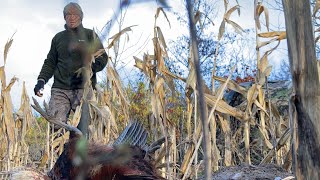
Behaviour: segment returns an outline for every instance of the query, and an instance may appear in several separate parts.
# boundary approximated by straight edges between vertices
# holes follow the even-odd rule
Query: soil
[[[277,166],[273,164],[268,164],[259,166],[248,165],[244,165],[229,167],[222,168],[222,169],[215,173],[213,175],[212,179],[215,180],[270,180],[279,180],[283,179],[287,180],[291,179],[295,179],[293,174],[287,172],[280,167]]]

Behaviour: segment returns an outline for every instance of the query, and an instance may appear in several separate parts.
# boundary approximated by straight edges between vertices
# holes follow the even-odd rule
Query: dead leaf
[[[246,111],[248,111],[251,116],[251,111],[253,102],[257,99],[258,94],[258,90],[260,86],[256,85],[258,84],[253,84],[249,89],[247,93],[247,106]]]
[[[286,34],[286,31],[271,31],[273,32],[259,33],[258,36],[264,38],[269,38],[283,36],[283,34]]]
[[[268,64],[268,55],[270,54],[266,53],[265,53],[261,59],[259,65],[260,67],[259,68],[260,72],[262,72],[267,68]]]
[[[237,5],[235,6],[234,6],[230,9],[224,14],[224,18],[222,19],[228,19],[229,20],[231,15],[235,10],[239,9],[239,7],[241,6]]]
[[[261,104],[258,100],[255,100],[254,103],[260,110],[262,110],[268,117],[269,115],[267,111]]]
[[[4,68],[4,66],[0,67],[0,76],[2,87],[2,89],[5,89],[6,87],[6,76]]]
[[[206,103],[212,107],[218,102],[216,107],[216,111],[235,117],[240,120],[243,120],[244,118],[244,112],[243,112],[240,110],[231,106],[223,100],[221,100],[217,101],[217,98],[214,96],[210,94],[204,93],[205,97],[205,99]]]
[[[235,21],[227,20],[226,18],[226,22],[231,25],[232,25],[235,30],[238,34],[242,34],[243,31],[244,33],[244,31],[241,26],[234,22]]]
[[[285,39],[286,39],[286,32],[285,31],[283,32],[278,36],[277,40],[280,40],[278,41]]]
[[[170,28],[171,28],[171,24],[168,18],[166,13],[165,12],[162,7],[158,7],[160,8],[157,8],[156,15],[155,14],[155,19],[157,19],[159,17],[160,11],[162,12],[166,19],[168,23]]]
[[[231,80],[230,80],[228,84],[227,85],[228,88],[237,92],[243,95],[244,96],[246,96],[247,93],[245,88],[241,86],[235,82]],[[213,77],[214,79],[221,82],[221,83],[225,83],[227,79],[222,77],[214,76]]]
[[[231,15],[235,10],[239,9],[239,7],[241,6],[237,5],[233,7],[227,11],[224,15],[224,19],[225,19],[229,20]]]
[[[264,10],[264,7],[260,4],[262,3],[258,3],[255,9],[255,19],[254,17],[255,20],[257,29],[261,30],[259,29],[261,29],[260,20],[259,19],[261,14]]]
[[[7,56],[9,52],[11,46],[13,42],[13,36],[16,34],[14,33],[10,39],[6,42],[4,50],[4,66],[6,64]]]
[[[108,45],[107,49],[109,49],[115,45],[119,40],[122,34],[123,36],[123,34],[128,32],[131,31],[133,30],[131,28],[136,26],[138,25],[133,25],[128,27],[127,27],[123,29],[118,33],[111,37],[110,39],[113,39],[111,43]]]
[[[225,13],[227,11],[228,3],[229,3],[228,0],[224,0]]]
[[[277,38],[273,38],[275,39],[270,39],[272,40],[264,42],[260,42],[258,43],[256,48],[258,49],[262,47],[277,41]]]
[[[201,21],[201,17],[202,13],[199,11],[197,11],[194,17],[194,23],[195,25],[198,21],[200,26],[201,32],[203,30],[203,26]]]
[[[259,125],[258,127],[260,131],[260,133],[263,137],[264,139],[264,144],[270,149],[274,148],[273,147],[273,146],[268,139],[265,133],[261,128]]]
[[[272,69],[272,66],[268,66],[263,73],[267,78],[271,73]]]
[[[224,19],[221,23],[219,30],[218,39],[219,41],[221,39],[225,31],[225,21]]]
[[[315,17],[315,16],[318,11],[320,7],[320,0],[316,0],[316,3],[314,7],[312,16]]]
[[[163,54],[166,58],[168,54],[166,48],[167,50],[167,47],[166,42],[160,27],[159,28],[157,25],[156,30],[158,37],[159,41],[163,48],[162,51],[163,49],[164,53],[165,54]]]

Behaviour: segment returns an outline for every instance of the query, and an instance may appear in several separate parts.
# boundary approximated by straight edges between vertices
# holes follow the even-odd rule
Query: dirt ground
[[[213,174],[212,180],[270,180],[284,180],[295,179],[293,174],[287,172],[281,168],[273,164],[266,164],[268,165],[259,166],[247,165],[243,165],[231,167],[226,167]]]

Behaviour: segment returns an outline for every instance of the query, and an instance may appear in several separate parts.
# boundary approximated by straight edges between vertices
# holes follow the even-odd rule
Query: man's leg
[[[68,117],[70,113],[71,108],[70,101],[67,94],[66,90],[59,89],[57,88],[52,88],[51,92],[51,96],[49,104],[49,115],[53,117],[58,121],[63,121],[61,122],[67,123]],[[58,129],[62,127],[60,127],[55,127],[55,129]]]

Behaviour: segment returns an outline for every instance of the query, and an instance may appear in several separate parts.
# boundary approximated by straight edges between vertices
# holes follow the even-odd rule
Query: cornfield
[[[157,10],[155,16],[153,44],[154,54],[144,54],[142,58],[134,57],[135,65],[144,75],[148,80],[148,93],[145,97],[150,103],[148,110],[148,116],[144,119],[139,119],[150,132],[148,142],[153,142],[160,138],[165,136],[165,143],[155,154],[156,166],[166,179],[196,179],[203,176],[207,165],[214,172],[224,167],[239,165],[243,163],[258,165],[274,163],[290,172],[292,163],[291,137],[288,114],[280,111],[277,97],[271,97],[272,88],[277,91],[276,87],[270,87],[268,80],[272,67],[269,63],[268,57],[278,46],[280,41],[286,39],[286,31],[269,31],[269,16],[267,7],[256,1],[255,6],[257,74],[249,84],[243,85],[231,79],[236,66],[230,67],[229,77],[220,77],[216,75],[215,66],[212,70],[212,84],[220,84],[210,89],[199,75],[197,67],[197,44],[190,44],[189,72],[187,77],[182,77],[169,71],[165,62],[168,57],[166,39],[157,22],[161,12],[168,20],[165,10],[161,6]],[[54,133],[53,126],[46,122],[43,118],[35,117],[31,107],[31,102],[25,87],[23,86],[20,106],[18,111],[14,113],[10,92],[17,78],[13,77],[9,83],[6,82],[5,63],[13,40],[12,38],[5,44],[4,59],[4,66],[0,67],[1,88],[0,107],[1,120],[0,125],[0,171],[10,171],[20,167],[32,167],[44,172],[50,170],[63,150],[63,145],[68,141],[69,133],[62,129]],[[127,92],[115,68],[108,65],[106,69],[107,85],[96,90],[92,99],[88,102],[90,111],[89,140],[103,144],[107,144],[113,141],[130,120],[130,103]],[[228,24],[240,33],[244,31],[240,25],[230,19],[231,15],[235,12],[241,12],[239,3],[229,9],[229,2],[224,0],[225,12],[219,28],[218,41],[222,39]],[[237,104],[231,104],[224,98],[226,91],[236,92],[244,100]],[[128,26],[113,36],[106,50],[112,50],[123,34],[132,30]],[[70,117],[70,124],[76,126],[80,120],[81,112],[81,104]],[[191,27],[201,22],[201,12],[195,12],[189,11]],[[172,114],[169,108],[170,103],[180,98],[185,98],[185,104],[175,106],[173,110],[176,114]],[[185,83],[184,92],[177,92],[174,81],[180,81]],[[261,27],[260,17],[264,13],[266,29]],[[286,96],[290,93],[289,87],[284,87]],[[216,61],[219,51],[218,46],[214,55]],[[190,28],[191,39],[196,39],[192,33],[192,28]],[[276,44],[269,49],[264,50],[272,44]],[[283,106],[288,106],[286,98]]]

